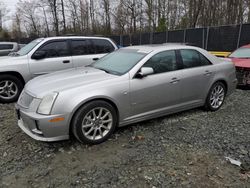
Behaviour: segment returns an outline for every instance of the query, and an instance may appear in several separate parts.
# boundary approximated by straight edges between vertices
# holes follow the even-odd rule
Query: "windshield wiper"
[[[118,75],[119,75],[120,77],[121,73],[115,71],[109,70],[102,68],[92,66],[92,67],[103,71],[109,74]]]
[[[12,52],[7,55],[13,57],[19,56],[21,55],[16,52]]]
[[[109,74],[110,74],[110,71],[102,68],[93,67],[95,68],[103,71]]]

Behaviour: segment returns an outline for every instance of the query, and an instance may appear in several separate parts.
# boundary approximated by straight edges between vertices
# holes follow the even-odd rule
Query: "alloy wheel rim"
[[[103,107],[99,107],[93,109],[86,114],[82,122],[82,131],[85,137],[86,137],[89,139],[94,141],[99,140],[106,136],[110,131],[112,127],[113,121],[113,117],[110,111],[107,109]]]
[[[0,84],[0,98],[5,99],[10,99],[14,98],[17,94],[18,92],[18,88],[16,84],[12,81],[8,80],[3,80],[5,81],[1,81]]]
[[[225,94],[224,88],[220,85],[218,85],[212,90],[210,98],[210,102],[211,106],[215,109],[219,108],[222,104],[224,100]]]

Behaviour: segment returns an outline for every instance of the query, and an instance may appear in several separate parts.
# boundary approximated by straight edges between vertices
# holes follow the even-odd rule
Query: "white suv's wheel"
[[[0,103],[7,103],[16,102],[23,88],[23,84],[20,79],[12,75],[0,75]]]

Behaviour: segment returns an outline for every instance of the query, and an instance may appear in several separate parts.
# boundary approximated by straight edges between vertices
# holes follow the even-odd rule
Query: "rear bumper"
[[[39,141],[50,142],[65,140],[69,139],[69,129],[67,124],[67,120],[66,116],[60,115],[56,115],[46,116],[31,112],[25,112],[16,105],[16,109],[18,118],[18,125],[21,129],[24,132],[29,136],[34,139]],[[50,122],[51,119],[54,119],[59,117],[64,117],[64,121],[54,122]]]

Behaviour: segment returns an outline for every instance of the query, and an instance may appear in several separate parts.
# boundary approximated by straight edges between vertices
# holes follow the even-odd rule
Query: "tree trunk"
[[[92,32],[95,33],[95,19],[94,4],[94,0],[90,0],[90,8],[89,6],[90,12],[90,16],[92,28]]]
[[[48,38],[50,35],[49,27],[47,17],[46,12],[44,8],[45,7],[42,7],[45,20],[43,21],[45,21],[46,29],[46,34]]]
[[[55,31],[57,37],[59,34],[59,24],[57,10],[57,0],[53,0],[54,6],[53,5],[54,13],[54,17],[55,21],[54,19]]]
[[[61,0],[62,16],[63,18],[63,32],[65,35],[66,31],[66,25],[65,12],[64,4],[64,0]]]

